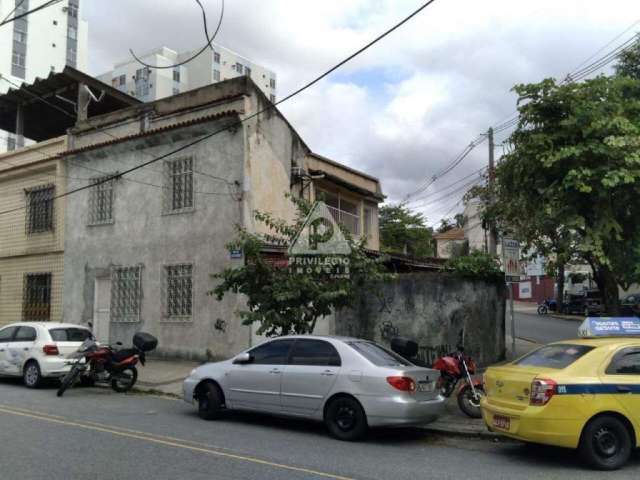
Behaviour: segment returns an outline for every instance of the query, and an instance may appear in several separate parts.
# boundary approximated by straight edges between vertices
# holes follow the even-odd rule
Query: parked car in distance
[[[205,419],[218,419],[225,410],[247,410],[279,415],[302,417],[324,422],[333,437],[343,440],[355,440],[361,438],[369,427],[415,425],[426,424],[436,419],[443,411],[445,401],[436,387],[439,371],[418,367],[395,353],[373,342],[355,338],[305,335],[281,337],[264,343],[243,352],[232,359],[203,365],[193,370],[183,385],[184,401],[198,405],[199,415]]]
[[[561,313],[566,314],[571,314],[587,316],[596,316],[602,313],[603,308],[601,296],[599,290],[588,290],[578,295],[570,295],[567,301],[562,306]]]
[[[620,307],[620,314],[626,316],[636,316],[640,317],[640,294],[631,294],[626,296],[621,300]]]
[[[78,349],[84,340],[93,337],[91,330],[86,327],[74,324],[46,322],[25,322],[11,324],[0,328],[0,376],[22,377],[25,385],[30,388],[35,388],[41,384],[43,378],[52,377],[60,377],[66,374],[71,367],[65,363],[65,357]]]

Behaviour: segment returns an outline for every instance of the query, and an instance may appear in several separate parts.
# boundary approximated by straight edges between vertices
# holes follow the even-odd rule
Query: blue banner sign
[[[627,336],[640,336],[640,318],[634,317],[587,317],[578,329],[578,335],[583,338],[594,337]]]

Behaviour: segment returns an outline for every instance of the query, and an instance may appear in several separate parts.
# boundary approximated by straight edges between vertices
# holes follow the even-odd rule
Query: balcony
[[[335,208],[336,207],[327,206],[327,207],[336,221],[340,224],[355,237],[360,235],[360,216],[356,214]]]

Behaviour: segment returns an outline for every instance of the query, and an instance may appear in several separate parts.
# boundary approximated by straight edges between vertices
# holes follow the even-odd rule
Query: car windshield
[[[363,341],[354,341],[352,342],[347,342],[348,345],[359,353],[376,366],[413,366],[413,364],[399,355],[384,348],[376,343]]]
[[[592,346],[569,344],[555,344],[542,347],[517,360],[514,364],[524,366],[534,366],[557,369],[563,369],[567,367],[583,356],[594,348]]]
[[[50,329],[49,332],[53,341],[60,342],[83,342],[88,339],[93,339],[92,331],[82,328],[58,328]]]

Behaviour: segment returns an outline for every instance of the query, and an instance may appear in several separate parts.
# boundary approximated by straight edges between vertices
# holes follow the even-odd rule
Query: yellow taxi
[[[484,376],[485,397],[481,401],[483,418],[490,430],[523,441],[578,449],[584,461],[595,468],[605,470],[617,469],[626,463],[633,449],[640,446],[640,336],[596,336],[548,344],[508,364],[488,368]],[[589,329],[581,327],[581,332],[589,333]],[[601,324],[609,320],[597,320]]]

